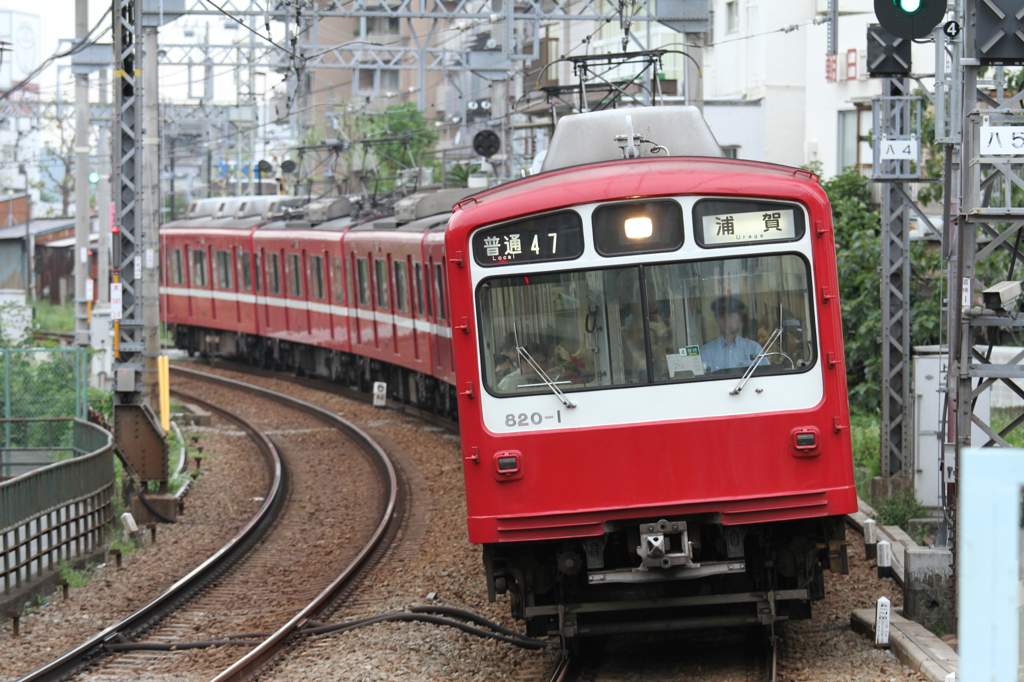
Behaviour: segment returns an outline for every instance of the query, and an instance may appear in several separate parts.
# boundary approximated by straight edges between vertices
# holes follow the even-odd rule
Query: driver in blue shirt
[[[701,351],[702,360],[709,372],[727,369],[750,367],[753,359],[762,351],[762,347],[755,341],[740,336],[746,307],[736,295],[721,296],[711,305],[720,331],[720,337],[702,346]]]

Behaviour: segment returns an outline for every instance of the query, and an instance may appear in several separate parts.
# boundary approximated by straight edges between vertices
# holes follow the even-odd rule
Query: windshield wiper
[[[565,395],[551,379],[539,364],[534,359],[527,350],[527,349],[519,344],[517,331],[515,325],[513,325],[513,332],[515,336],[516,348],[517,353],[536,373],[566,408],[575,408],[576,404],[568,399]]]
[[[730,395],[738,395],[743,389],[747,382],[759,365],[768,354],[769,350],[776,340],[781,338],[783,330],[781,327],[775,329],[762,350],[756,357],[741,378],[738,384],[730,391]]]

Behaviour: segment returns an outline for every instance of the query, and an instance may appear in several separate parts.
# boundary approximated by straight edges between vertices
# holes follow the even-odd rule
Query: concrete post
[[[158,233],[160,221],[159,172],[159,139],[158,50],[158,29],[151,27],[144,30],[143,43],[142,95],[143,107],[143,144],[142,183],[143,200],[141,248],[143,335],[143,398],[145,403],[154,409],[158,404],[158,358],[160,350],[159,335],[160,306],[159,283],[160,250]]]
[[[108,127],[100,126],[98,157],[99,161],[97,191],[97,206],[99,222],[97,269],[98,302],[100,306],[109,306],[111,227],[111,164],[112,156]],[[99,103],[104,106],[107,102],[107,72],[105,68],[99,72]]]
[[[89,274],[89,260],[88,256],[90,224],[89,200],[90,196],[89,170],[90,158],[89,132],[90,126],[89,93],[89,79],[87,74],[76,74],[76,88],[75,183],[75,248],[74,257],[75,289],[74,301],[75,319],[75,343],[79,346],[89,346],[88,310],[86,296],[86,284]],[[81,42],[88,35],[88,0],[76,0],[76,38]]]

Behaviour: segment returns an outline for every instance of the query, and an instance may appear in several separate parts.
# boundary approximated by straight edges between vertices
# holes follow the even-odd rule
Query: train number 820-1
[[[535,412],[529,415],[525,413],[515,414],[507,414],[505,418],[505,425],[509,427],[523,427],[531,425],[540,425],[543,421],[543,417],[539,412]]]

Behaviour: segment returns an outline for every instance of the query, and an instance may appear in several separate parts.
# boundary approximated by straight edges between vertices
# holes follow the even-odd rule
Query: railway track
[[[576,652],[560,660],[548,679],[552,682],[626,682],[637,680],[648,682],[674,682],[681,679],[704,680],[718,682],[773,682],[777,679],[776,670],[777,647],[768,646],[760,636],[730,631],[711,631],[707,633],[611,636],[584,642]]]
[[[272,486],[257,515],[220,551],[145,607],[64,655],[21,679],[26,680],[55,680],[74,675],[83,680],[136,679],[174,672],[178,679],[243,679],[253,675],[298,636],[298,631],[310,621],[329,612],[332,602],[373,559],[384,544],[402,503],[402,491],[393,464],[380,446],[352,423],[309,403],[229,379],[175,368],[176,390],[183,398],[213,410],[243,430],[260,447],[274,473]],[[332,449],[359,463],[348,465],[349,491],[338,490],[334,476],[324,475],[324,466],[339,468],[331,461]],[[326,546],[324,536],[334,534],[349,540],[341,546]],[[352,509],[330,508],[330,499],[350,499]],[[217,404],[233,404],[242,414],[228,412]],[[239,401],[239,392],[248,393],[248,399]],[[367,493],[361,500],[357,488]]]

